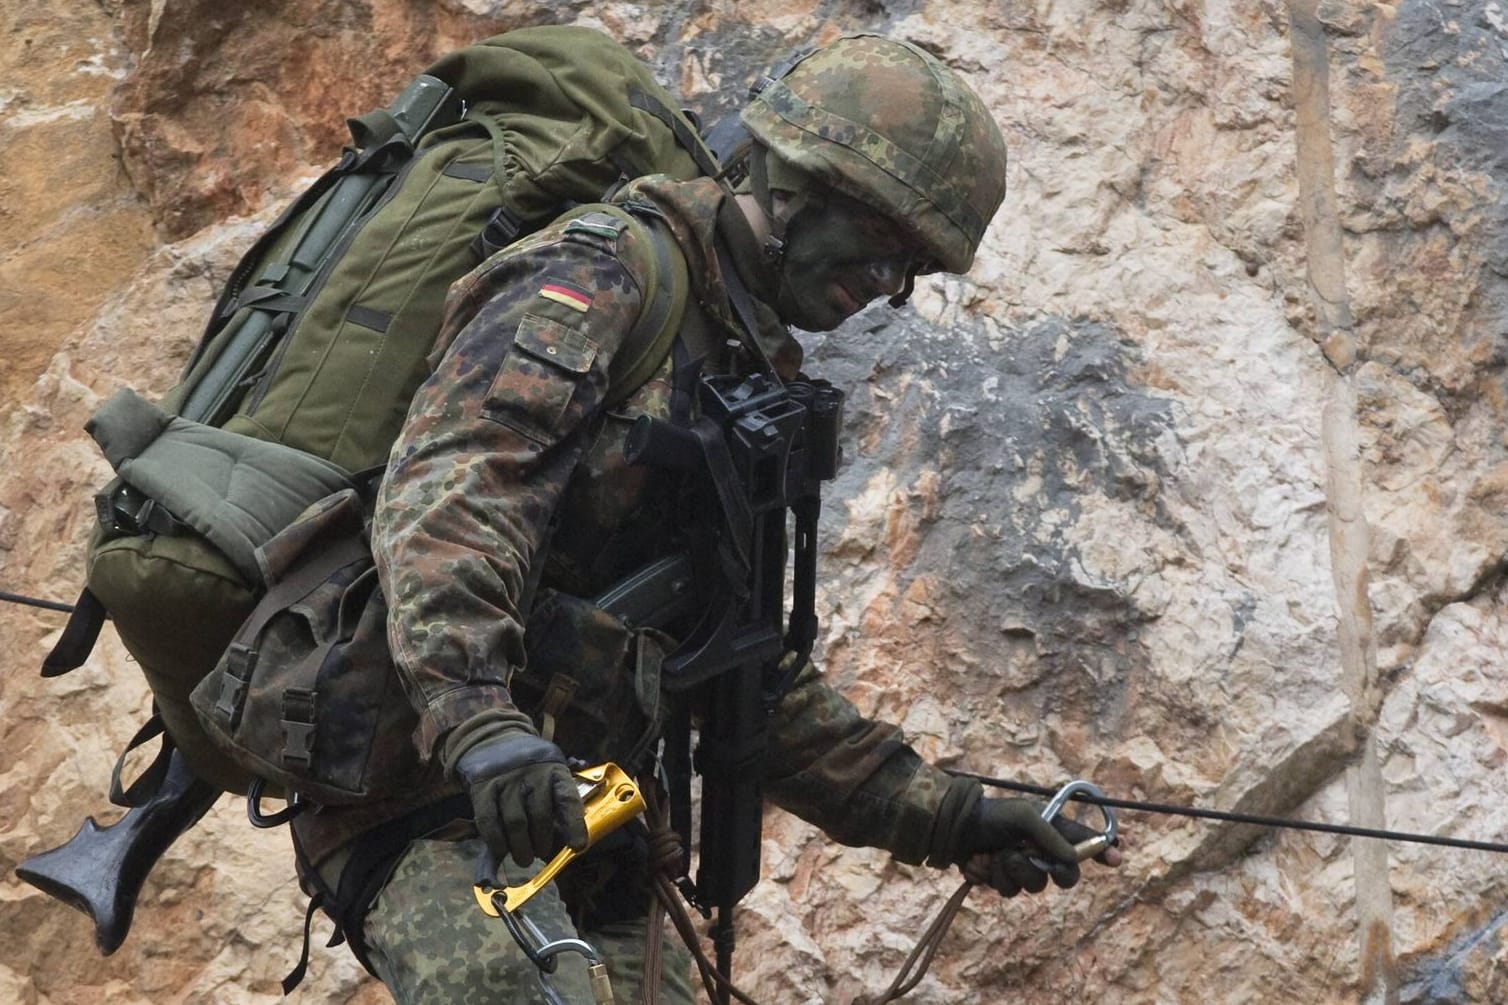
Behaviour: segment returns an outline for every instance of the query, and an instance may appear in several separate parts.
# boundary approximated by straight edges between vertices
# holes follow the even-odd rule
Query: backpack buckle
[[[133,488],[129,484],[121,483],[111,489],[96,495],[94,499],[96,516],[101,527],[107,537],[139,535],[147,531],[147,522],[156,506],[153,500]]]
[[[224,717],[233,729],[238,724],[250,680],[258,659],[258,651],[255,647],[234,641],[228,648],[225,656],[226,670],[222,677],[220,693],[215,704],[215,711]]]
[[[174,534],[182,532],[185,526],[164,507],[129,484],[122,483],[112,490],[96,494],[94,501],[96,517],[106,538],[152,534]]]
[[[508,212],[505,207],[500,206],[492,212],[483,228],[472,241],[471,250],[479,261],[484,261],[516,240],[523,229],[524,222]]]
[[[283,765],[306,770],[312,765],[317,713],[317,693],[311,690],[290,688],[285,690],[283,695],[281,723],[284,735]]]

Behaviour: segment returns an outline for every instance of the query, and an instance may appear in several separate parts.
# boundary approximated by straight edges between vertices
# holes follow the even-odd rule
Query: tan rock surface
[[[1508,739],[1505,381],[1508,18],[1494,4],[1310,2],[838,3],[667,5],[485,2],[221,5],[193,0],[45,7],[0,0],[0,550],[0,589],[71,600],[104,464],[80,427],[96,404],[123,383],[154,394],[170,386],[227,271],[262,223],[339,146],[342,117],[381,102],[432,53],[497,29],[542,20],[587,20],[627,39],[708,112],[727,107],[755,70],[792,48],[860,27],[892,32],[935,48],[967,72],[996,111],[1012,148],[1009,195],[970,277],[928,280],[901,314],[879,306],[811,348],[811,369],[849,388],[848,459],[824,515],[823,661],[861,707],[901,722],[924,754],[963,768],[1044,783],[1085,775],[1119,796],[1492,840],[1508,839],[1501,780]],[[1508,1000],[1502,910],[1508,859],[1489,854],[1125,814],[1129,863],[1116,874],[1093,869],[1078,890],[1004,903],[975,891],[913,1002],[1498,1002]],[[51,682],[34,676],[61,618],[9,605],[0,610],[0,729],[11,757],[0,769],[0,1000],[20,1002],[270,1002],[297,955],[302,907],[282,835],[254,833],[229,797],[163,863],[121,951],[101,960],[83,918],[8,877],[14,864],[102,811],[111,761],[147,710],[146,689],[111,637],[82,671]],[[740,976],[767,1002],[842,1002],[884,986],[955,879],[832,844],[798,820],[768,815],[765,877],[741,917]],[[387,1001],[343,951],[317,949],[299,1001]]]

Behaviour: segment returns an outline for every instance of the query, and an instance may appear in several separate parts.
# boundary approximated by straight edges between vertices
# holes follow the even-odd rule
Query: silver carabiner
[[[548,980],[558,967],[556,957],[568,951],[583,955],[587,963],[589,980],[594,1000],[599,1005],[612,1005],[614,1000],[605,960],[591,944],[579,938],[563,938],[550,940],[534,921],[521,912],[503,910],[499,915],[525,956],[537,966],[540,986],[550,1005],[567,1005]]]
[[[1095,836],[1078,843],[1074,847],[1079,862],[1092,858],[1104,852],[1114,844],[1117,833],[1117,822],[1112,808],[1101,803],[1095,803],[1103,816],[1104,826]],[[1082,793],[1100,799],[1105,799],[1104,793],[1096,785],[1084,780],[1073,780],[1062,786],[1044,808],[1041,815],[1044,820],[1050,822],[1056,818],[1074,795]],[[1053,864],[1032,857],[1033,864],[1045,871],[1052,871]]]

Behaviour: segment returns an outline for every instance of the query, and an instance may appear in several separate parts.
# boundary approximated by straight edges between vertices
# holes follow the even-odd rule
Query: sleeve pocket
[[[513,346],[504,357],[491,383],[484,408],[486,417],[505,425],[540,445],[548,445],[560,439],[563,431],[560,426],[580,380],[590,372],[598,353],[597,345],[582,333],[550,319],[531,314],[525,316],[516,333]]]

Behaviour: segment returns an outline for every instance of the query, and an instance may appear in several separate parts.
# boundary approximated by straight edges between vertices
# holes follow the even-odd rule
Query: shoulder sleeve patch
[[[540,448],[558,442],[572,426],[570,410],[581,382],[591,370],[597,355],[597,345],[587,336],[547,318],[529,314],[519,324],[511,350],[504,356],[494,375],[482,407],[482,416],[515,431]]]

